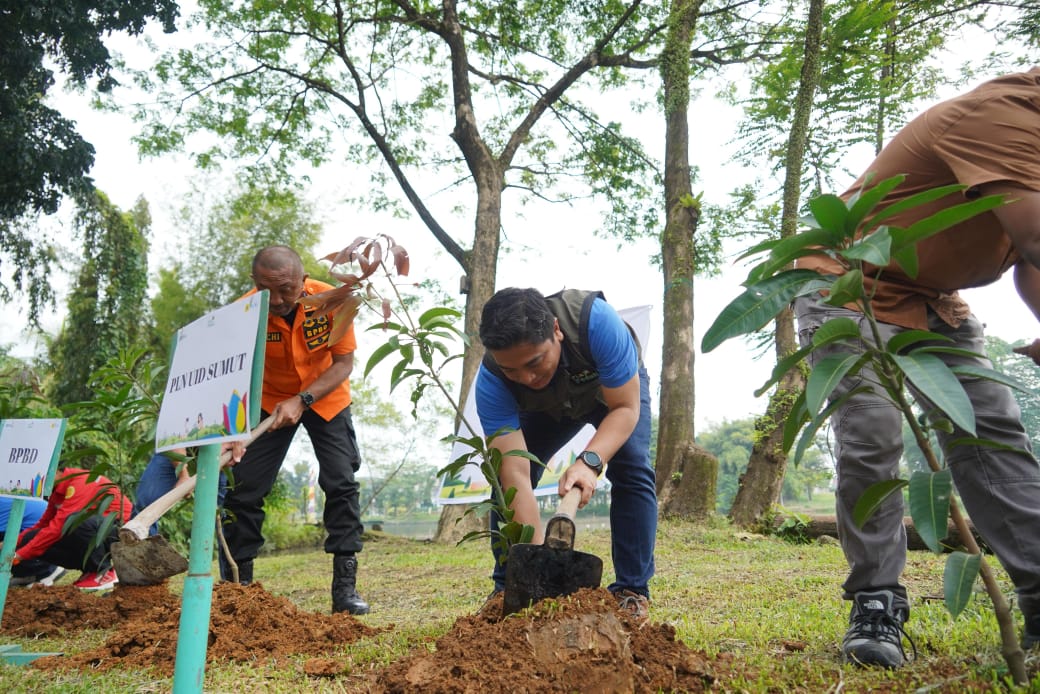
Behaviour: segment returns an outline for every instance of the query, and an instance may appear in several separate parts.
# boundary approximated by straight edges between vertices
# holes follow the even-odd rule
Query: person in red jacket
[[[84,590],[100,590],[112,587],[119,580],[110,565],[110,544],[118,539],[118,527],[130,519],[133,507],[130,501],[111,480],[99,475],[91,481],[88,469],[64,468],[58,472],[46,509],[36,524],[20,533],[13,561],[12,576],[20,576],[20,562],[37,559],[60,566],[80,569],[84,573],[73,585]],[[121,517],[99,543],[97,537],[103,518],[116,512]],[[66,532],[62,532],[71,516],[82,510],[89,515]],[[107,496],[114,497],[103,513],[89,513],[99,508]]]

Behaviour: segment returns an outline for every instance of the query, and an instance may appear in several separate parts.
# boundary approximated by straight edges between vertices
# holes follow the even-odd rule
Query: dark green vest
[[[501,379],[516,399],[521,412],[543,412],[558,421],[563,418],[580,419],[601,406],[605,406],[599,377],[588,346],[588,325],[592,304],[595,298],[605,299],[602,293],[571,289],[566,289],[545,298],[551,310],[556,317],[564,337],[561,346],[560,362],[555,377],[545,389],[534,390],[506,378],[490,354],[484,355],[483,364],[492,373]]]

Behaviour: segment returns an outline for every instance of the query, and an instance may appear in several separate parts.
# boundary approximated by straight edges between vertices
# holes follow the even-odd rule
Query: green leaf
[[[858,240],[848,248],[838,253],[843,257],[869,263],[879,267],[887,266],[890,260],[892,239],[887,227],[880,227],[878,230]]]
[[[916,250],[916,246],[910,245],[903,248],[892,251],[892,257],[899,266],[906,274],[910,279],[917,278],[919,271],[919,264]]]
[[[937,471],[915,471],[911,476],[909,482],[909,506],[914,525],[924,543],[934,552],[938,554],[942,551],[941,540],[946,537],[953,483],[951,471],[947,468]]]
[[[973,446],[1013,452],[1029,456],[1034,454],[1019,447],[999,443],[990,439],[983,439],[975,437],[961,437],[947,442],[951,448],[958,446]]]
[[[970,434],[975,435],[975,421],[973,407],[956,375],[937,357],[916,350],[907,355],[891,355],[894,362],[919,391],[936,407],[956,425]]]
[[[701,350],[706,353],[711,351],[727,339],[758,330],[774,317],[796,297],[829,286],[830,282],[824,279],[816,271],[796,269],[784,272],[750,287],[723,309],[702,338]]]
[[[939,341],[952,342],[951,338],[939,334],[924,330],[907,330],[893,336],[888,342],[886,346],[886,350],[891,353],[898,353],[908,346],[917,342],[926,341]]]
[[[379,322],[368,327],[366,331],[378,331],[402,333],[407,333],[407,329],[403,325],[389,321],[386,323]]]
[[[845,233],[847,237],[855,233],[866,215],[870,214],[880,201],[907,177],[904,175],[898,175],[885,180],[872,188],[864,190],[860,193],[854,194],[850,201],[849,213],[846,218]]]
[[[859,269],[853,269],[840,276],[833,282],[828,297],[824,300],[825,304],[838,307],[861,301],[864,297],[863,274]]]
[[[958,376],[964,376],[984,379],[1000,383],[1024,393],[1032,393],[1031,389],[1024,383],[1010,376],[990,368],[972,364],[970,365],[958,365],[951,367],[951,371]]]
[[[953,617],[957,617],[967,605],[970,600],[976,579],[979,574],[982,558],[980,554],[971,554],[958,551],[950,554],[945,566],[943,579],[944,589],[944,599],[947,609]]]
[[[971,218],[983,212],[991,210],[1004,204],[1004,195],[988,196],[943,209],[937,213],[916,222],[902,230],[892,229],[893,248],[901,248],[914,244]]]
[[[364,375],[366,378],[377,365],[384,359],[392,353],[396,352],[397,348],[392,344],[387,342],[375,349],[366,364]]]
[[[820,246],[828,247],[834,245],[833,232],[821,229],[814,229],[785,238],[778,243],[771,249],[769,258],[751,270],[745,284],[761,282],[787,266],[796,259],[810,255],[817,255],[821,253]]]
[[[811,420],[805,405],[805,394],[804,390],[798,394],[784,423],[782,449],[785,453],[791,450],[798,432],[806,423]]]
[[[785,357],[775,365],[768,380],[754,392],[754,397],[759,397],[763,394],[773,385],[783,378],[784,375],[793,368],[815,349],[815,345],[810,344]]]
[[[457,320],[461,315],[457,310],[445,307],[434,307],[424,312],[419,316],[418,321],[419,327],[426,328],[433,324],[452,325],[452,321],[443,319],[447,317]]]
[[[839,317],[828,320],[819,327],[813,335],[812,344],[816,348],[839,341],[845,340],[858,341],[861,337],[858,321],[851,318],[844,317]]]
[[[853,521],[860,529],[877,510],[889,496],[898,492],[907,485],[907,480],[893,479],[876,483],[867,488],[856,502],[853,511]]]
[[[848,210],[844,201],[836,195],[830,194],[823,194],[813,198],[809,202],[809,207],[814,217],[821,227],[831,233],[834,238],[838,239],[843,238]]]
[[[884,220],[933,201],[938,200],[953,193],[963,190],[966,186],[958,184],[945,186],[929,189],[899,201],[890,205],[868,220],[867,226],[871,228],[878,225]]]
[[[806,394],[806,408],[810,415],[815,417],[823,405],[848,372],[853,368],[863,355],[843,352],[829,355],[818,361],[814,366],[808,377],[805,390]]]

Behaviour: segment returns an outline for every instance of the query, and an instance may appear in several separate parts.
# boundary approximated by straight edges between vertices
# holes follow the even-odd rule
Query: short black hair
[[[483,307],[479,334],[481,341],[486,349],[495,350],[507,349],[522,344],[541,344],[552,337],[556,318],[543,295],[538,290],[531,288],[505,288],[495,293]]]

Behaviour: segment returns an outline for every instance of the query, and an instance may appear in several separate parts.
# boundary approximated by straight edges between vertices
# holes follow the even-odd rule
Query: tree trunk
[[[460,413],[475,377],[484,354],[484,349],[479,339],[479,325],[481,309],[494,292],[497,270],[497,255],[500,242],[499,231],[500,225],[502,174],[492,161],[491,173],[476,177],[478,188],[478,206],[474,247],[467,255],[466,282],[468,290],[464,323],[464,330],[470,341],[465,351],[462,366],[462,377],[458,401]],[[467,532],[488,528],[488,517],[481,518],[471,514],[463,515],[470,505],[445,505],[442,511],[434,541],[454,544]],[[471,422],[472,426],[479,427],[479,422]]]
[[[713,456],[694,445],[694,390],[693,279],[696,268],[694,238],[700,214],[699,205],[692,195],[690,176],[688,115],[689,97],[689,49],[702,0],[673,0],[670,11],[668,33],[661,63],[666,122],[664,186],[667,221],[661,238],[664,279],[664,301],[661,387],[656,466],[659,507],[661,515],[701,518],[714,512],[717,464]]]
[[[661,504],[659,512],[662,517],[681,517],[687,519],[698,520],[706,518],[715,512],[715,494],[718,472],[718,459],[708,450],[690,442],[681,453],[677,462],[676,470],[666,478],[659,474],[657,481],[659,498],[667,499],[667,504]],[[702,487],[710,488],[713,493],[709,496],[705,494]]]
[[[433,541],[448,544],[457,544],[469,532],[488,530],[489,522],[487,514],[478,515],[465,512],[472,506],[465,504],[452,504],[443,506]]]
[[[787,457],[782,445],[783,427],[789,417],[794,400],[804,387],[804,377],[798,368],[791,370],[779,383],[775,392],[771,395],[767,411],[756,423],[756,442],[730,511],[730,517],[735,524],[746,527],[758,524],[778,498],[787,464]],[[814,97],[819,81],[822,28],[823,0],[811,0],[806,24],[804,58],[787,150],[780,236],[785,239],[796,232],[802,186],[802,170]],[[792,312],[786,308],[776,317],[776,353],[778,361],[798,348]]]

